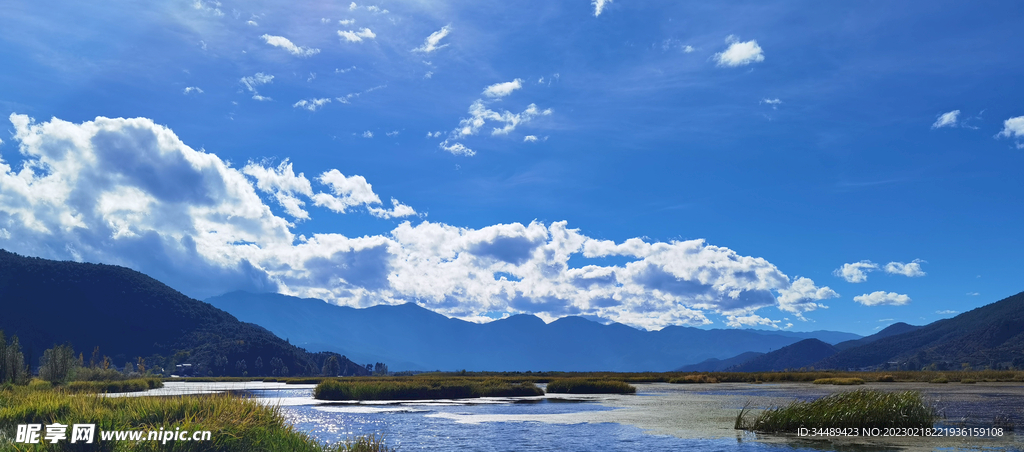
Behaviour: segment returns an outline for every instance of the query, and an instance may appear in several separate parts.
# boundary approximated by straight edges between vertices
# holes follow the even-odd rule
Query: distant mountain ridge
[[[733,367],[747,362],[757,357],[764,355],[766,353],[754,352],[745,352],[732,358],[720,359],[712,358],[699,363],[683,366],[675,370],[679,372],[721,372]]]
[[[929,366],[939,369],[960,369],[964,363],[973,367],[1005,368],[1011,366],[1018,368],[1024,367],[1024,291],[999,301],[964,313],[952,318],[941,320],[903,333],[881,338],[870,343],[846,349],[814,365],[820,368],[854,369],[898,366],[902,368],[918,369]]]
[[[359,362],[386,362],[391,370],[471,370],[668,371],[687,363],[695,363],[711,358],[728,358],[747,351],[767,352],[815,335],[839,342],[860,337],[851,333],[826,332],[778,334],[770,331],[750,330],[712,330],[675,326],[649,332],[616,323],[604,325],[579,317],[566,317],[547,324],[533,315],[516,315],[484,324],[451,319],[411,303],[393,306],[382,305],[361,309],[333,305],[317,299],[305,299],[276,294],[234,292],[206,300],[245,321],[259,324],[299,345],[312,350],[328,350],[344,354]]]
[[[732,367],[726,368],[726,372],[750,372],[783,371],[789,369],[798,369],[808,367],[821,360],[837,353],[838,349],[831,345],[816,339],[810,338],[787,346],[775,351],[758,356]]]
[[[58,261],[27,257],[0,250],[0,329],[6,334],[19,336],[28,363],[35,366],[45,349],[68,342],[88,360],[94,347],[98,346],[100,354],[110,356],[116,367],[145,357],[150,368],[188,362],[201,375],[280,375],[319,374],[325,361],[334,353],[310,353],[288,343],[260,326],[241,322],[231,315],[204,302],[192,299],[141,273],[119,266]],[[367,374],[366,368],[337,356],[342,371],[348,374]],[[257,358],[264,366],[257,366]]]

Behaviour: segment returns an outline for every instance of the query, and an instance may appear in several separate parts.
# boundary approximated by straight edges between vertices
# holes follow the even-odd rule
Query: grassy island
[[[545,393],[533,383],[528,381],[512,381],[494,378],[481,380],[452,378],[448,379],[410,378],[395,377],[383,379],[331,379],[320,382],[314,390],[314,398],[324,400],[409,400],[502,397],[539,396]]]
[[[571,378],[573,379],[559,379],[550,381],[547,386],[547,393],[590,394],[633,394],[637,391],[635,387],[622,381],[614,380],[596,380]]]
[[[810,402],[796,401],[787,406],[770,409],[762,412],[751,423],[744,419],[746,408],[737,416],[736,428],[766,433],[797,433],[799,428],[817,429],[826,428],[926,428],[932,426],[937,417],[935,411],[924,403],[919,393],[913,391],[889,392],[873,390],[858,390],[833,394]]]

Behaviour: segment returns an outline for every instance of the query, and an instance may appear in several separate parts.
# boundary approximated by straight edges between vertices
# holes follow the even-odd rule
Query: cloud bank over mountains
[[[473,229],[422,220],[414,208],[393,199],[388,210],[367,179],[332,169],[310,179],[293,168],[303,162],[250,162],[236,169],[216,155],[187,146],[171,130],[145,118],[99,118],[78,124],[55,119],[39,123],[24,115],[11,114],[14,136],[23,161],[18,169],[0,155],[0,247],[28,255],[124,265],[149,274],[194,297],[205,297],[233,290],[274,291],[357,307],[413,301],[443,314],[470,319],[523,312],[551,319],[568,315],[589,315],[650,329],[676,324],[698,325],[711,323],[710,314],[722,315],[730,326],[755,325],[786,326],[758,314],[761,308],[774,307],[796,318],[824,306],[819,302],[839,295],[803,277],[791,278],[763,258],[739,255],[736,251],[697,240],[656,242],[635,238],[619,243],[591,238],[564,222],[499,224]],[[336,233],[301,235],[292,232],[297,222],[315,222],[315,215],[365,214],[382,218],[408,218],[386,234],[351,237]]]

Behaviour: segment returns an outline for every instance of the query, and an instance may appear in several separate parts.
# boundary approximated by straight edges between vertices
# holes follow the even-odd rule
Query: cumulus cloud
[[[355,23],[355,20],[353,19],[347,19],[343,20],[339,20],[338,23],[341,25],[351,25]]]
[[[860,283],[867,280],[867,273],[874,271],[879,269],[879,265],[867,260],[854,263],[845,264],[840,268],[833,271],[833,275],[844,278],[847,282],[854,283]]]
[[[412,50],[413,52],[431,53],[448,45],[447,43],[439,45],[440,41],[450,33],[451,28],[450,24],[443,27],[439,30],[430,34],[425,40],[423,45]]]
[[[484,96],[492,98],[501,98],[509,95],[516,90],[522,88],[522,79],[517,78],[510,82],[496,83],[485,88],[482,93]]]
[[[894,306],[905,305],[911,302],[911,300],[909,296],[892,292],[877,291],[869,294],[860,295],[854,297],[854,301],[863,305],[868,306],[890,305]]]
[[[272,83],[274,76],[265,74],[261,72],[251,76],[242,77],[239,82],[252,94],[252,99],[261,101],[272,100],[271,98],[260,95],[257,89],[259,86]]]
[[[418,213],[411,207],[405,204],[403,204],[394,198],[391,198],[392,207],[391,209],[387,209],[379,207],[368,207],[368,212],[375,217],[387,219],[414,216]]]
[[[319,53],[321,51],[315,48],[301,47],[295,45],[288,39],[284,37],[265,34],[260,37],[267,43],[267,44],[284,49],[293,55],[304,57],[312,56]]]
[[[779,105],[781,105],[782,101],[780,99],[776,98],[772,99],[765,98],[760,101],[761,104],[766,104],[772,107],[772,109],[777,109]]]
[[[325,207],[337,213],[345,213],[348,208],[356,206],[381,203],[379,197],[373,192],[372,187],[363,176],[356,175],[347,177],[339,171],[334,169],[320,175],[317,180],[321,183],[330,187],[333,194],[317,193],[311,197],[316,205]]]
[[[184,88],[183,93],[183,94],[187,95],[192,93],[201,94],[204,92],[201,88],[192,86],[194,87],[188,87]]]
[[[445,140],[439,144],[440,148],[454,155],[465,156],[469,157],[475,155],[476,152],[462,144],[457,142],[453,143],[449,143],[449,140]]]
[[[526,142],[536,142],[539,140],[538,137],[537,137],[533,135],[528,135],[524,137],[523,141]]]
[[[896,274],[911,277],[919,277],[927,275],[921,268],[920,264],[926,262],[920,259],[916,259],[910,263],[895,262],[891,262],[885,265],[884,270],[890,274]]]
[[[372,131],[367,130],[362,133],[362,137],[365,138],[373,138],[374,135]]]
[[[311,216],[302,208],[306,203],[297,196],[302,195],[308,198],[313,196],[311,182],[301,173],[295,175],[292,165],[287,159],[274,169],[257,163],[250,162],[242,169],[242,173],[256,179],[256,186],[260,191],[273,195],[275,199],[288,215],[300,220],[308,220]]]
[[[344,39],[349,42],[361,42],[365,39],[374,39],[376,36],[370,29],[366,28],[362,28],[358,31],[354,31],[350,30],[346,31],[337,30],[337,34]]]
[[[730,45],[725,51],[715,54],[714,58],[718,66],[734,67],[746,65],[756,62],[760,62],[764,60],[763,50],[754,39],[743,43],[736,37],[731,35],[725,39]]]
[[[404,221],[388,233],[351,238],[337,232],[297,235],[292,221],[305,220],[304,229],[316,229],[315,216],[363,212],[385,219],[415,216],[416,210],[393,199],[387,210],[365,177],[328,170],[311,179],[294,170],[301,162],[250,162],[238,170],[214,154],[188,147],[170,130],[147,119],[102,118],[77,124],[54,119],[41,124],[16,113],[10,117],[24,162],[16,169],[0,159],[0,248],[53,259],[71,259],[122,265],[143,271],[195,297],[205,297],[233,290],[274,291],[357,307],[413,301],[446,315],[474,319],[486,313],[532,313],[548,320],[568,315],[586,315],[651,329],[672,325],[711,324],[710,315],[722,315],[729,325],[776,325],[757,310],[773,306],[798,316],[823,307],[821,301],[839,295],[803,277],[790,278],[770,262],[698,240],[659,242],[636,238],[618,242],[593,239],[562,222],[497,224],[480,228],[462,228],[441,223]],[[290,220],[276,214],[268,203],[278,204]],[[621,264],[606,264],[609,256],[620,256]]]
[[[608,3],[612,3],[612,0],[591,0],[591,3],[594,7],[594,16],[597,17],[603,12],[604,8]]]
[[[1010,118],[1004,121],[1004,128],[996,137],[1019,138],[1024,138],[1024,116],[1019,116],[1017,117]],[[1019,149],[1024,149],[1024,143],[1017,142],[1015,146]]]
[[[947,127],[953,127],[957,126],[958,117],[960,113],[960,110],[955,110],[939,115],[936,121],[932,124],[931,128],[933,129]]]
[[[293,104],[293,108],[302,108],[306,109],[310,111],[315,111],[320,108],[324,105],[331,102],[331,98],[314,98],[306,100],[301,100]]]

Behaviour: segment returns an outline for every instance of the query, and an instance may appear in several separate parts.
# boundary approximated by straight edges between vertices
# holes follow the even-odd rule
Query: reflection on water
[[[802,384],[760,385],[736,384],[698,385],[640,384],[637,395],[547,395],[541,397],[414,401],[323,402],[312,399],[312,385],[249,383],[192,384],[168,383],[162,394],[228,391],[250,394],[262,402],[280,406],[285,416],[296,428],[326,442],[339,442],[355,436],[384,433],[387,444],[398,447],[399,451],[670,451],[839,451],[862,452],[903,451],[1024,451],[1024,437],[1010,432],[1005,438],[964,438],[956,439],[910,438],[865,440],[811,440],[788,436],[766,436],[732,430],[733,418],[746,402],[763,407],[787,403],[791,400],[816,398],[844,388]],[[1018,408],[1024,404],[1024,387],[978,387],[967,388],[948,387],[898,388],[919,390],[948,413],[982,419],[994,410]]]

